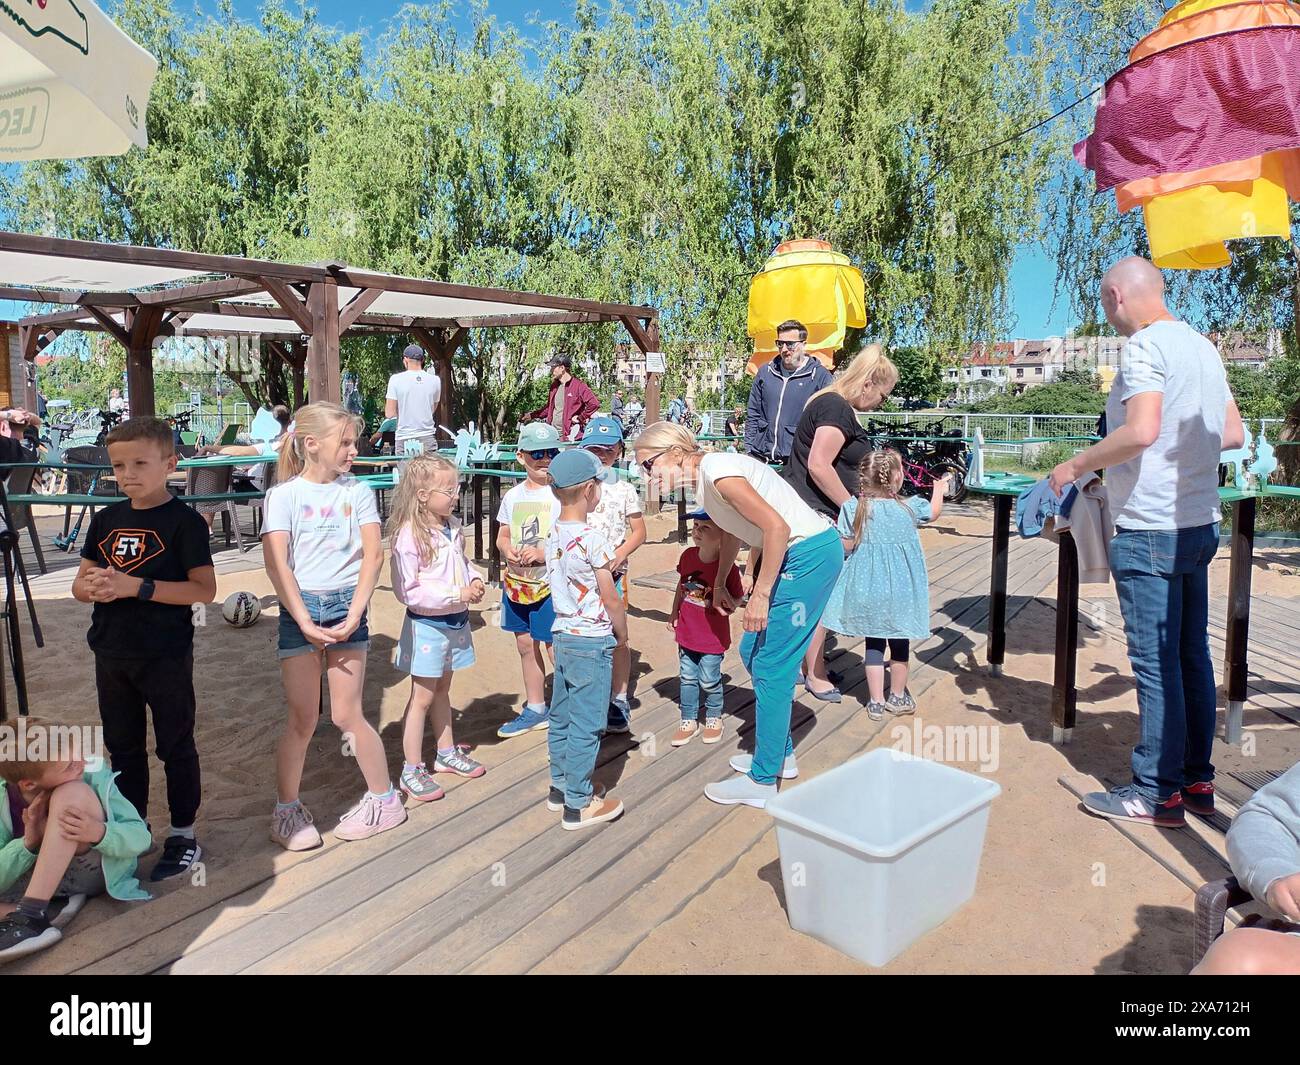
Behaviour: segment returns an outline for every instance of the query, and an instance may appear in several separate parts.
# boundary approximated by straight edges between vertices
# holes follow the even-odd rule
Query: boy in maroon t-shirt
[[[679,581],[668,624],[675,634],[679,649],[680,699],[682,720],[671,741],[672,747],[684,746],[700,731],[705,744],[717,743],[723,736],[722,713],[723,703],[722,660],[731,643],[730,618],[712,607],[714,585],[717,581],[722,532],[702,510],[692,513],[694,546],[683,552],[678,564]],[[737,601],[743,596],[740,571],[733,565],[726,577],[726,589]],[[706,719],[702,730],[698,722],[701,689],[705,695]]]

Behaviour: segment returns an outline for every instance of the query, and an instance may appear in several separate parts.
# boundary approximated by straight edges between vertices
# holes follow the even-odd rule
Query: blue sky
[[[1016,320],[1011,336],[1035,338],[1065,333],[1074,323],[1063,306],[1051,311],[1055,266],[1038,248],[1021,248],[1013,265],[1011,281],[1011,309]],[[404,5],[396,0],[366,0],[365,4],[350,0],[313,0],[321,22],[349,31],[359,31],[375,37],[383,32],[386,22]],[[554,0],[544,5],[532,0],[489,0],[488,11],[501,23],[514,23],[525,31],[530,17],[548,20],[571,16],[573,0]],[[261,5],[259,0],[234,0],[235,12],[242,18],[255,19]],[[219,5],[213,0],[194,0],[194,6],[205,14],[216,14]],[[13,318],[20,312],[17,306],[0,300],[0,317]],[[908,7],[918,8],[924,5],[924,0],[908,0]],[[180,0],[176,7],[185,11],[185,0]],[[466,11],[470,5],[458,4]]]

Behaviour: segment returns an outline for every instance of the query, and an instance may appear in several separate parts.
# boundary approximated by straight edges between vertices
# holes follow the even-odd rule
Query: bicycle
[[[876,451],[888,447],[898,451],[903,461],[904,479],[902,495],[928,494],[937,479],[947,476],[949,480],[944,496],[945,502],[961,503],[968,493],[967,482],[969,459],[969,449],[958,430],[944,430],[942,423],[936,422],[920,425],[909,423],[887,423],[872,419],[865,426]]]

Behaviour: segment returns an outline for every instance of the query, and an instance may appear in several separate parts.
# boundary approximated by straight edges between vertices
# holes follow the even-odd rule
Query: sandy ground
[[[1079,659],[1080,721],[1072,744],[1061,749],[1050,744],[1053,610],[1041,603],[1029,606],[1010,625],[1006,677],[990,678],[979,662],[961,661],[924,693],[917,720],[924,724],[990,724],[998,756],[990,774],[1004,790],[994,803],[977,894],[959,913],[880,972],[1183,972],[1190,944],[1191,892],[1108,824],[1080,813],[1075,798],[1056,782],[1060,774],[1122,775],[1137,728],[1133,688],[1122,641],[1085,628]],[[268,609],[251,629],[232,629],[214,606],[195,638],[195,676],[199,708],[198,743],[205,777],[200,836],[210,862],[263,846],[274,795],[273,751],[284,708],[275,652],[276,609],[265,573],[259,568],[219,576],[219,599],[241,589],[262,596]],[[854,972],[873,971],[788,927],[774,832],[769,832],[731,869],[642,942],[621,967],[636,972]],[[42,592],[38,604],[47,647],[26,647],[33,712],[63,722],[96,722],[93,662],[84,642],[90,609],[60,591]],[[490,603],[474,612],[478,667],[458,675],[453,688],[457,741],[471,744],[489,769],[503,754],[494,730],[518,709],[522,690],[513,638],[497,629],[498,610]],[[372,648],[366,682],[366,712],[381,730],[394,770],[401,764],[400,723],[410,682],[389,664],[403,617],[384,571],[371,611]],[[308,758],[303,795],[322,827],[330,826],[358,797],[364,785],[326,716]],[[672,593],[634,586],[632,632],[635,683],[642,692],[676,675],[676,649],[664,624]],[[1258,734],[1257,755],[1248,768],[1286,768],[1300,755],[1300,729],[1248,708],[1246,726]],[[1263,551],[1253,579],[1257,594],[1300,596],[1300,552]],[[650,542],[632,561],[635,577],[669,570],[678,557],[673,514],[652,520]],[[923,533],[927,551],[951,546],[958,535],[988,535],[987,510],[948,516]],[[162,773],[155,765],[150,811],[157,837],[166,821]],[[1220,595],[1227,575],[1226,550],[1212,571],[1215,593]],[[1221,768],[1243,763],[1238,753],[1220,750]],[[803,767],[808,776],[831,767],[812,760]],[[735,816],[759,819],[766,815],[745,808]],[[888,729],[874,743],[890,744]]]

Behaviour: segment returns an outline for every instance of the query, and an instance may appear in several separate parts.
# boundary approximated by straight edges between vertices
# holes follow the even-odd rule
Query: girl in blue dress
[[[904,476],[900,453],[884,449],[867,455],[860,465],[859,495],[846,501],[839,512],[838,527],[848,558],[825,610],[822,624],[832,632],[866,639],[865,662],[869,694],[868,713],[872,720],[881,720],[886,710],[896,714],[912,714],[917,706],[906,687],[909,669],[910,641],[927,639],[930,635],[928,574],[917,528],[920,523],[936,519],[941,514],[947,478],[936,479],[929,502],[917,497],[899,499]],[[890,658],[890,694],[886,703],[884,665],[887,644]]]

